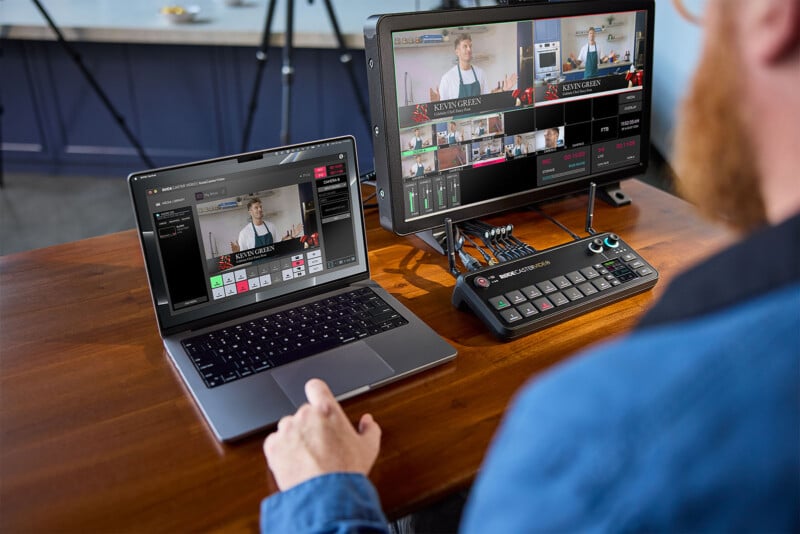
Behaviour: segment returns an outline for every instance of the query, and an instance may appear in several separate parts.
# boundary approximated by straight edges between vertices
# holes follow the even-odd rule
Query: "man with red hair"
[[[469,497],[460,525],[466,532],[708,531],[798,532],[800,524],[800,144],[800,0],[709,0],[703,23],[708,31],[697,75],[685,103],[677,138],[676,169],[683,193],[704,214],[739,231],[740,241],[677,277],[629,336],[579,355],[530,382],[517,395],[495,437]],[[387,531],[377,495],[366,477],[379,452],[380,428],[369,414],[354,429],[324,383],[313,379],[306,386],[309,403],[282,421],[264,443],[265,457],[281,491],[262,503],[262,529],[278,531]]]

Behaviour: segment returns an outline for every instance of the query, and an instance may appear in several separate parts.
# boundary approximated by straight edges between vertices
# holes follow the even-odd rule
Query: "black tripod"
[[[291,89],[293,81],[294,69],[292,62],[293,46],[294,11],[294,0],[287,0],[285,40],[282,55],[282,105],[281,128],[281,144],[289,144],[290,134]],[[261,43],[259,49],[256,54],[257,68],[250,100],[247,117],[242,138],[242,152],[247,151],[255,112],[257,105],[262,75],[268,59],[268,52],[273,16],[277,0],[270,0],[268,7]],[[327,11],[338,46],[340,54],[340,61],[345,67],[361,113],[368,132],[370,129],[370,120],[365,101],[359,89],[358,84],[352,62],[352,56],[347,50],[330,0],[323,0]],[[308,1],[313,4],[313,0]]]
[[[32,0],[54,33],[55,33],[60,44],[71,57],[89,84],[114,118],[131,144],[136,150],[144,163],[149,168],[154,168],[155,165],[146,154],[143,148],[126,124],[123,116],[117,111],[112,103],[101,87],[84,63],[79,53],[66,41],[61,32],[52,19],[39,0]]]

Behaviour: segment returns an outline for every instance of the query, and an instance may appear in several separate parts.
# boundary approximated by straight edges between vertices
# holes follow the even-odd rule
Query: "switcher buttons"
[[[570,301],[578,300],[585,296],[575,287],[571,287],[563,290],[563,294],[568,297]]]
[[[573,272],[570,272],[565,275],[568,280],[570,280],[571,283],[575,284],[579,284],[586,281],[586,278],[582,275],[576,271],[571,271]]]
[[[559,276],[552,279],[551,282],[555,285],[560,289],[563,289],[571,286],[573,284],[564,276]]]
[[[545,294],[551,293],[557,291],[558,288],[549,280],[545,280],[545,281],[534,284]]]
[[[488,299],[490,304],[497,310],[502,310],[510,307],[511,305],[508,300],[505,296],[499,296]]]
[[[538,297],[542,296],[543,293],[534,285],[530,285],[522,288],[521,290],[525,295],[529,299],[534,299]]]
[[[533,301],[534,306],[540,311],[543,312],[554,308],[554,304],[546,297],[542,297]]]
[[[581,269],[580,272],[586,279],[591,279],[595,278],[599,276],[599,273],[593,268],[591,267],[588,267]]]
[[[514,305],[524,302],[526,299],[520,291],[515,290],[505,294],[506,298]]]
[[[603,291],[604,290],[610,289],[612,287],[610,283],[606,280],[604,279],[599,279],[592,282],[595,287],[599,290]]]
[[[522,319],[522,315],[514,308],[510,308],[500,312],[501,316],[509,323],[513,323],[514,322]]]

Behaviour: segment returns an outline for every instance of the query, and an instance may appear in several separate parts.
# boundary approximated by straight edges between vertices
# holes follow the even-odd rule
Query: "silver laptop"
[[[370,278],[354,138],[342,137],[134,173],[128,177],[146,268],[160,333],[171,359],[217,438],[222,441],[240,438],[273,424],[305,402],[304,383],[313,376],[325,380],[339,399],[348,398],[455,358],[456,350]]]

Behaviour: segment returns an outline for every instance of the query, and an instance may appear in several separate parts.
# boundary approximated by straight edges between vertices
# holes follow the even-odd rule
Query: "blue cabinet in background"
[[[72,43],[149,157],[158,167],[239,152],[256,68],[255,47],[89,43]],[[146,165],[66,52],[56,42],[4,40],[0,62],[0,102],[4,109],[2,131],[3,164],[8,171],[30,171],[57,174],[126,175]],[[292,142],[349,134],[356,136],[362,172],[373,169],[370,130],[360,114],[356,98],[337,50],[296,48],[293,55],[295,71],[290,129]],[[274,49],[265,68],[249,146],[250,150],[280,145],[281,113],[281,49]],[[363,51],[353,50],[353,65],[366,102],[367,85]]]
[[[561,35],[560,20],[555,19],[553,20],[538,20],[534,21],[534,42],[537,43],[561,41]]]

